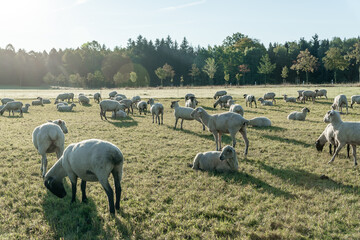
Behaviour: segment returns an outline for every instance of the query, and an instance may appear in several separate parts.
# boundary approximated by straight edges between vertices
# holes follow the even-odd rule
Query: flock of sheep
[[[120,209],[121,183],[124,159],[123,155],[119,148],[109,142],[97,139],[91,139],[69,145],[65,150],[64,146],[65,135],[68,131],[65,121],[59,119],[54,121],[50,121],[35,128],[32,135],[33,144],[41,156],[41,171],[45,186],[55,195],[62,199],[66,194],[62,180],[68,175],[72,186],[72,197],[71,202],[75,202],[77,177],[81,179],[82,202],[86,202],[87,198],[85,191],[87,181],[99,181],[105,190],[108,197],[110,213],[115,213],[115,209]],[[242,106],[236,103],[232,96],[228,95],[226,91],[217,91],[213,97],[215,101],[213,107],[229,108],[229,111],[217,114],[209,114],[203,107],[196,107],[199,103],[195,95],[190,93],[185,95],[185,106],[181,107],[178,101],[172,101],[170,106],[174,111],[175,120],[174,129],[181,118],[180,128],[183,129],[183,120],[197,120],[205,131],[205,127],[213,134],[216,146],[216,151],[198,153],[193,160],[192,168],[201,170],[238,171],[238,161],[235,149],[236,141],[235,135],[240,132],[245,144],[244,156],[248,154],[249,142],[247,135],[247,125],[258,127],[271,127],[271,121],[266,117],[258,117],[248,120],[244,118],[244,110]],[[321,152],[326,142],[330,143],[330,154],[332,154],[331,146],[334,146],[334,153],[329,163],[333,161],[340,150],[347,144],[349,149],[351,144],[353,150],[354,164],[357,165],[356,154],[356,145],[360,144],[360,122],[343,122],[338,111],[345,107],[348,114],[348,103],[345,95],[339,95],[334,98],[333,110],[327,112],[324,118],[324,122],[329,123],[325,130],[316,141],[316,149]],[[95,93],[93,97],[95,102],[99,103],[101,119],[107,120],[106,112],[112,112],[112,118],[122,118],[133,112],[134,108],[138,109],[140,115],[146,113],[149,105],[153,123],[163,124],[164,105],[151,98],[144,102],[138,95],[129,100],[123,95],[114,91],[109,94],[109,99],[102,100],[100,93]],[[19,112],[21,117],[28,110],[30,105],[8,98],[2,98],[0,109],[1,116],[6,111],[13,112]],[[324,88],[316,91],[302,90],[298,91],[298,98],[283,95],[284,102],[294,102],[299,101],[304,103],[310,99],[314,102],[316,97],[327,96],[327,92]],[[276,103],[275,93],[269,92],[256,100],[255,96],[250,94],[244,94],[246,107],[257,106],[257,100],[264,106],[271,106]],[[61,112],[72,111],[74,106],[74,93],[64,93],[58,95],[55,100],[57,110]],[[306,106],[301,112],[291,112],[286,119],[304,121],[309,110]],[[48,172],[46,154],[56,152],[58,160]],[[232,146],[221,147],[221,138],[224,133],[229,133],[232,139]],[[32,106],[49,104],[50,100],[39,97],[32,102]],[[110,173],[114,176],[116,200],[114,205],[114,193],[108,181]],[[80,104],[85,105],[90,103],[90,99],[83,94],[79,94],[78,99]],[[351,108],[355,102],[360,104],[360,95],[351,96]]]

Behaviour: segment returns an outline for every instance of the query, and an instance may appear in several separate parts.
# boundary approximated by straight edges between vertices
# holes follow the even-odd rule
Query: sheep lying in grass
[[[185,95],[185,102],[189,99],[191,98],[189,97],[195,97],[195,95],[191,93],[189,93]]]
[[[121,105],[118,101],[112,100],[104,100],[99,103],[100,108],[100,115],[102,120],[103,120],[103,116],[107,121],[106,113],[107,111],[111,111],[115,113],[119,111],[120,110],[124,110],[124,105]]]
[[[2,98],[1,101],[2,105],[4,105],[9,102],[16,101],[14,99],[8,98]]]
[[[221,137],[223,133],[230,133],[234,148],[236,144],[236,140],[235,136],[237,132],[241,133],[245,143],[245,150],[244,154],[247,155],[248,151],[249,142],[247,138],[246,125],[249,121],[245,119],[239,114],[231,112],[225,112],[225,113],[209,115],[202,107],[197,107],[191,114],[192,117],[200,119],[202,123],[206,125],[209,131],[213,134],[216,144],[216,150],[221,149]]]
[[[21,108],[22,112],[24,113],[28,113],[28,110],[30,106],[30,104],[25,104],[25,106]],[[20,112],[20,110],[16,110],[13,112]]]
[[[249,102],[249,107],[253,108],[252,107],[252,102],[254,102],[256,109],[257,107],[257,105],[256,100],[254,95],[250,95],[246,94],[242,95],[244,96],[246,104],[247,107]]]
[[[238,169],[238,161],[236,153],[234,148],[228,145],[221,150],[223,151],[214,151],[199,153],[195,156],[193,163],[193,167],[192,168],[197,170],[212,171],[226,172],[229,171],[237,171]]]
[[[100,182],[107,195],[109,204],[109,210],[111,214],[120,209],[121,187],[121,182],[123,170],[124,157],[120,149],[113,144],[102,140],[94,139],[91,139],[80,142],[71,144],[65,149],[64,153],[51,169],[46,174],[44,180],[44,185],[55,195],[60,198],[66,197],[66,192],[63,183],[63,178],[68,176],[71,182],[72,188],[72,194],[71,203],[75,202],[77,185],[77,178],[81,179],[82,202],[87,202],[86,189],[86,182]],[[109,183],[108,179],[110,174],[112,174],[114,181],[116,197],[116,201],[114,205],[114,193]]]
[[[334,103],[333,101],[332,108],[333,110],[337,110],[341,112],[342,112],[342,107],[345,106],[346,106],[346,114],[348,114],[348,104],[347,99],[345,95],[341,94],[342,95],[339,95],[334,98]]]
[[[112,112],[112,117],[113,119],[117,119],[126,118],[127,114],[126,115],[125,111],[121,110],[117,111],[116,113]]]
[[[236,102],[232,99],[229,99],[227,103],[227,104],[229,107],[229,112],[234,112],[240,114],[242,116],[244,116],[244,111],[241,105],[237,104],[234,103]]]
[[[302,109],[302,112],[299,112],[295,111],[290,113],[287,117],[288,120],[297,120],[304,121],[308,112],[310,112],[310,110],[306,107]]]
[[[261,105],[266,106],[273,106],[273,102],[271,101],[264,100],[263,98],[260,98],[257,100],[261,102]]]
[[[284,101],[287,102],[296,102],[296,98],[294,97],[287,97],[287,95],[285,94],[282,96],[284,97]]]
[[[78,95],[78,100],[81,105],[88,105],[90,103],[90,99],[84,95],[80,95],[79,97]]]
[[[306,90],[302,92],[302,97],[303,103],[305,103],[307,99],[311,98],[313,102],[315,102],[316,94],[316,92],[310,90]]]
[[[57,108],[58,111],[61,112],[71,112],[73,109],[73,107],[76,107],[76,104],[72,103],[70,106],[62,104],[63,105],[58,105]]]
[[[109,98],[114,98],[117,93],[117,91],[113,91],[109,93]]]
[[[43,98],[43,104],[51,104],[51,101],[52,100],[48,99]]]
[[[250,119],[248,124],[255,127],[269,127],[271,126],[271,122],[269,118],[263,117],[256,117],[252,119]]]
[[[227,102],[229,99],[233,99],[232,96],[228,95],[224,95],[224,96],[219,97],[215,103],[214,102],[214,107],[215,109],[217,105],[220,104],[220,108],[226,107]]]
[[[273,92],[267,92],[269,93],[265,93],[263,97],[264,100],[268,100],[271,99],[272,101],[272,102],[276,103],[275,96],[277,95]]]
[[[193,110],[193,108],[185,107],[180,107],[178,103],[180,101],[172,101],[171,105],[170,107],[174,109],[175,123],[174,129],[176,129],[176,124],[177,126],[178,119],[181,119],[181,128],[179,129],[183,129],[183,121],[186,120],[195,120],[201,123],[203,127],[203,130],[205,130],[205,126],[204,125],[200,120],[199,118],[194,118],[191,114]]]
[[[32,105],[35,106],[43,106],[43,99],[40,97],[38,97],[37,100],[32,101]]]
[[[64,134],[68,133],[65,121],[59,119],[54,121],[50,121],[39,126],[35,128],[32,134],[32,140],[34,145],[38,152],[42,157],[41,163],[41,167],[42,177],[46,176],[45,175],[47,166],[47,162],[46,153],[56,152],[57,158],[59,159],[63,153],[64,147],[64,138],[65,140]]]
[[[336,145],[334,135],[334,130],[331,124],[328,124],[324,131],[322,133],[319,137],[316,142],[316,148],[320,153],[323,149],[324,145],[328,142],[329,142],[329,152],[331,156],[332,154],[332,146],[334,146],[334,151],[336,151]],[[350,158],[349,151],[350,153],[350,146],[351,145],[347,144],[347,157]]]
[[[154,115],[155,117],[155,123],[156,123],[160,124],[158,125],[163,124],[163,120],[164,108],[162,104],[160,103],[155,103],[153,98],[150,98],[147,103],[150,105],[150,111],[152,115],[152,119],[153,119],[152,123],[154,123]],[[160,114],[161,116],[161,123],[160,122]]]
[[[127,110],[128,110],[127,113],[128,114],[130,113],[130,109],[132,114],[133,114],[133,107],[132,103],[133,104],[132,100],[128,99],[124,99],[120,101],[119,102],[119,103],[124,105]]]
[[[326,96],[325,97],[327,100],[327,90],[325,89],[319,89],[321,90],[316,89],[315,91],[316,93],[316,97]]]
[[[353,104],[358,103],[356,104],[360,104],[360,95],[355,95],[351,96],[351,104],[350,108],[353,108]]]
[[[95,93],[93,97],[94,97],[94,102],[100,103],[101,99],[102,101],[101,95],[98,91],[97,93]]]
[[[23,103],[19,101],[10,101],[9,103],[8,101],[0,111],[0,116],[1,114],[2,116],[5,111],[9,111],[9,117],[10,115],[11,110],[12,112],[14,117],[14,111],[18,111],[20,112],[20,116],[24,116],[23,115],[22,109]]]
[[[337,147],[331,159],[328,163],[333,162],[335,158],[338,153],[346,144],[350,144],[352,146],[354,161],[354,165],[357,166],[356,151],[356,145],[360,145],[360,122],[343,122],[338,111],[331,110],[326,113],[324,117],[324,123],[329,123],[333,126],[335,143]]]
[[[223,90],[219,91],[218,91],[214,94],[213,98],[216,99],[227,94],[227,91]]]
[[[139,101],[137,104],[137,108],[139,111],[140,116],[142,112],[143,113],[145,114],[143,115],[146,115],[147,109],[147,102],[145,101]]]
[[[195,109],[198,103],[200,103],[196,100],[195,96],[191,96],[187,101],[186,99],[185,106],[186,107],[187,107]]]

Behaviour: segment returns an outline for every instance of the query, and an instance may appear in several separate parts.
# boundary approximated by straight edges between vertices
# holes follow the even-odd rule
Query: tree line
[[[185,37],[180,44],[169,37],[150,41],[140,35],[135,40],[129,39],[126,47],[116,47],[112,50],[96,41],[88,42],[75,49],[52,49],[48,52],[26,51],[22,49],[17,50],[9,43],[4,49],[0,48],[0,84],[14,86],[63,86],[93,88],[110,87],[132,87],[153,86],[218,85],[229,84],[236,85],[273,84],[288,83],[292,84],[307,83],[348,83],[360,81],[360,38],[343,39],[335,37],[331,40],[326,39],[320,40],[316,34],[307,42],[303,37],[298,41],[285,42],[284,44],[276,43],[270,43],[267,49],[258,39],[253,39],[241,33],[236,33],[231,36],[226,37],[220,46],[195,47],[191,46]]]

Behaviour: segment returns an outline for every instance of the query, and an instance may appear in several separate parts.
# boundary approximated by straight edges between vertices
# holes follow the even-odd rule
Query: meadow
[[[23,117],[8,117],[8,112],[0,117],[0,129],[2,137],[0,144],[0,239],[360,239],[360,175],[359,167],[354,167],[352,159],[346,158],[346,153],[343,149],[332,164],[327,164],[331,157],[326,144],[322,153],[316,151],[315,142],[327,125],[322,119],[330,107],[334,97],[339,94],[346,94],[349,100],[351,95],[359,94],[359,87],[353,86],[323,87],[328,90],[328,99],[320,98],[314,103],[285,103],[280,95],[298,96],[296,90],[309,87],[251,87],[226,89],[244,109],[246,119],[264,115],[272,120],[273,127],[257,128],[249,126],[247,131],[250,144],[248,156],[244,158],[244,145],[241,135],[237,134],[237,154],[239,161],[239,171],[235,173],[224,173],[195,171],[189,167],[197,153],[216,150],[212,134],[195,121],[184,121],[184,130],[174,129],[174,118],[170,103],[174,100],[180,100],[180,106],[184,105],[183,96],[190,91],[199,97],[200,104],[210,113],[220,113],[227,110],[211,107],[215,101],[211,98],[218,88],[127,89],[117,91],[129,96],[139,95],[144,99],[155,97],[165,106],[164,125],[152,124],[151,114],[141,115],[136,111],[125,119],[102,121],[99,115],[99,106],[91,100],[91,106],[76,105],[73,112],[57,112],[54,105],[32,106]],[[71,183],[66,179],[67,196],[61,199],[50,193],[43,184],[40,169],[41,158],[32,143],[31,135],[34,128],[48,120],[60,119],[66,120],[69,133],[65,135],[65,145],[87,139],[96,138],[110,141],[120,148],[125,158],[120,209],[115,216],[109,214],[107,196],[99,183],[87,183],[88,204],[81,203],[81,191],[78,185],[77,203],[71,204]],[[26,103],[39,96],[55,98],[59,90],[0,90],[0,97],[16,97]],[[271,107],[259,105],[255,108],[246,107],[242,94],[251,93],[258,97],[271,90],[277,94],[276,105]],[[287,115],[293,111],[300,111],[304,106],[311,110],[304,122],[286,120]],[[344,121],[359,121],[360,105],[355,105],[348,115],[341,115]],[[48,154],[48,169],[56,162],[56,154]],[[224,135],[222,145],[231,144],[230,135]],[[71,92],[96,93],[90,90],[75,90]],[[111,90],[102,90],[103,98]],[[114,189],[112,176],[109,182]]]

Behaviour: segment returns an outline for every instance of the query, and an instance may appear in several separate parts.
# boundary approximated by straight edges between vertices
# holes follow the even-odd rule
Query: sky
[[[259,41],[268,47],[269,43],[284,43],[288,41],[297,41],[304,37],[308,41],[317,33],[320,39],[330,39],[334,37],[347,38],[359,37],[360,33],[360,15],[358,11],[360,7],[360,1],[356,0],[224,0],[89,0],[0,0],[0,48],[5,48],[8,43],[12,44],[16,50],[20,48],[30,51],[48,51],[53,48],[60,49],[80,47],[84,43],[94,40],[112,49],[116,46],[125,47],[129,38],[136,39],[139,34],[149,40],[153,40],[169,36],[180,43],[185,36],[190,44],[195,47],[199,45],[203,47],[221,45],[223,40],[234,33],[239,32]]]

